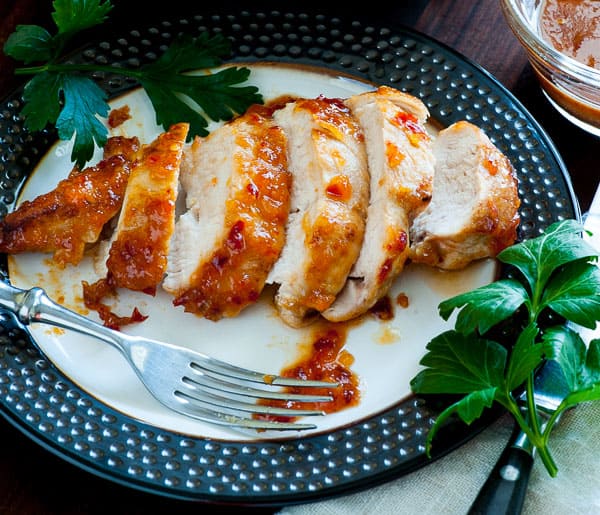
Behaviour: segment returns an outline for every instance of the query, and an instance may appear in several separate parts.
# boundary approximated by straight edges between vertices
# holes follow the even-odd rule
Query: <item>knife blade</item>
[[[470,508],[468,515],[517,515],[521,513],[535,456],[535,449],[517,424],[506,446]],[[544,365],[534,382],[534,397],[541,413],[554,411],[569,391],[557,363],[550,361]],[[589,210],[583,217],[585,231],[583,236],[596,250],[600,251],[600,186],[599,184]],[[585,342],[598,337],[600,332],[598,328],[592,330],[576,327]]]

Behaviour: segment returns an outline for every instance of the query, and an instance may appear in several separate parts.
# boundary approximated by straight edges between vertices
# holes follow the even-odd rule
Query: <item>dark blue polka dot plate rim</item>
[[[0,331],[0,406],[4,417],[38,443],[81,468],[124,485],[162,495],[205,502],[271,506],[311,501],[355,491],[399,477],[431,462],[424,454],[425,437],[444,399],[411,397],[372,417],[326,433],[278,441],[218,441],[165,431],[131,418],[108,407],[80,389],[34,349],[29,337],[9,316],[2,317]],[[138,65],[155,59],[178,33],[220,32],[232,39],[232,62],[272,61],[315,66],[401,89],[422,99],[442,127],[463,118],[479,125],[511,160],[517,170],[522,203],[519,239],[535,237],[555,220],[581,217],[568,174],[557,152],[543,130],[514,97],[482,69],[445,46],[406,28],[369,25],[352,19],[279,11],[251,12],[243,11],[232,14],[206,15],[166,20],[99,41],[70,57],[75,61]],[[0,104],[0,216],[13,209],[20,187],[56,138],[52,131],[30,134],[24,130],[19,113],[22,106],[20,90]],[[491,411],[472,427],[453,422],[436,441],[434,460],[461,445],[497,418],[499,412]],[[135,86],[121,77],[98,74],[95,79],[113,96]],[[1,264],[6,272],[5,255]]]

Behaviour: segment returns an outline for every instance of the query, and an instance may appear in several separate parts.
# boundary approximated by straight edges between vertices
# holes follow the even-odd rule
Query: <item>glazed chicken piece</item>
[[[283,131],[273,123],[270,110],[261,106],[254,106],[245,114],[217,129],[204,139],[196,138],[184,155],[181,172],[181,182],[186,195],[186,211],[176,223],[166,277],[163,284],[165,290],[175,295],[174,305],[212,320],[234,316],[247,306],[257,301],[263,289],[268,274],[281,252],[285,239],[285,225],[289,210],[291,176],[288,170],[285,150],[286,140]]]
[[[141,145],[139,140],[137,137],[115,136],[110,136],[107,140],[103,148],[103,158],[106,159],[112,156],[122,155],[135,166]],[[79,170],[74,167],[75,174]]]
[[[519,218],[519,201],[515,172],[510,162],[479,128],[467,121],[460,121],[441,131],[434,144],[434,152],[437,160],[432,200],[428,207],[416,218],[411,229],[412,240],[411,257],[413,261],[450,270],[463,268],[472,261],[493,256],[515,242]]]
[[[429,115],[426,106],[415,97],[384,86],[374,91],[352,96],[346,102],[364,131],[370,176],[370,196],[364,242],[358,259],[352,268],[344,288],[330,307],[322,313],[326,319],[336,322],[345,321],[365,313],[388,291],[395,278],[402,272],[409,254],[409,228],[412,220],[430,201],[434,168],[434,159],[430,138],[424,125]]]
[[[118,138],[110,138],[104,150],[104,158],[96,165],[80,170],[74,169],[67,178],[59,182],[55,189],[32,200],[23,202],[15,211],[8,214],[0,224],[0,252],[11,254],[25,252],[52,252],[54,261],[62,266],[80,263],[87,245],[97,241],[105,224],[117,214],[121,206],[130,171],[134,165],[139,145],[137,138]]]
[[[344,285],[351,267],[358,257],[363,240],[369,191],[369,180],[363,134],[344,102],[338,99],[317,98],[296,100],[274,114],[275,120],[283,129],[288,139],[288,157],[293,177],[291,211],[287,227],[287,240],[281,256],[269,277],[269,282],[279,285],[275,298],[276,307],[283,321],[294,328],[311,322],[312,316],[329,308]]]
[[[117,225],[110,242],[102,246],[100,262],[103,266],[96,266],[97,272],[104,276],[110,276],[113,287],[121,287],[153,294],[163,279],[166,270],[170,244],[175,222],[175,204],[177,199],[180,167],[183,150],[189,127],[187,123],[174,124],[167,132],[161,134],[150,144],[142,147],[137,165],[131,171]]]

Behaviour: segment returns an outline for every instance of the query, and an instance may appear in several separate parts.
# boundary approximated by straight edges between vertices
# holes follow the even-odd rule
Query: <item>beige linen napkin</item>
[[[278,515],[401,515],[466,514],[471,504],[503,449],[512,431],[511,419],[507,414],[469,442],[449,455],[395,481],[351,495],[314,503],[282,508]],[[582,404],[564,415],[559,425],[554,429],[550,442],[552,452],[559,469],[558,475],[553,479],[549,476],[540,460],[536,459],[531,475],[523,515],[541,514],[545,515],[600,514],[600,402]]]

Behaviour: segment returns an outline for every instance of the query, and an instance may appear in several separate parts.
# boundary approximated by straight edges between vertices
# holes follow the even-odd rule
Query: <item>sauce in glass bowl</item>
[[[502,10],[509,26],[526,51],[533,70],[539,80],[543,92],[552,106],[567,119],[580,128],[596,136],[600,136],[600,65],[600,11],[600,0],[500,0]]]
[[[600,69],[600,0],[546,0],[543,5],[540,18],[540,35],[560,52],[592,68]]]

